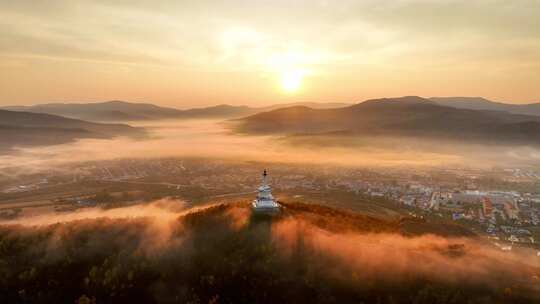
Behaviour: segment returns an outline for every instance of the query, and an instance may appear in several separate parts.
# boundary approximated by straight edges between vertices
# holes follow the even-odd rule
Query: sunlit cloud
[[[288,41],[276,38],[269,34],[260,32],[247,27],[234,27],[224,31],[219,37],[222,53],[218,62],[225,66],[229,65],[233,69],[254,71],[275,80],[285,92],[296,91],[301,85],[305,77],[318,73],[323,73],[324,66],[340,61],[343,57],[325,50],[319,50],[314,46],[304,45],[296,41]]]
[[[73,2],[57,0],[39,4],[23,1],[12,1],[0,3],[0,66],[7,69],[0,78],[2,104],[37,103],[44,101],[122,99],[149,101],[174,105],[206,105],[220,103],[269,103],[279,101],[285,88],[300,87],[298,96],[305,100],[356,101],[383,96],[421,95],[426,96],[471,95],[513,102],[537,101],[540,92],[537,85],[540,56],[540,9],[538,1],[527,0],[518,2],[468,1],[353,1],[230,1],[217,3],[213,1],[140,1],[136,3],[96,1]],[[250,95],[230,89],[241,85]],[[61,85],[49,82],[53,76]]]

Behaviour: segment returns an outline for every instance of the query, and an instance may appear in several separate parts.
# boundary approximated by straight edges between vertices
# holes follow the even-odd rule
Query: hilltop
[[[481,97],[432,97],[430,100],[440,105],[463,109],[482,110],[499,111],[503,111],[516,114],[540,116],[540,103],[520,104],[512,104],[492,101]]]
[[[235,118],[284,107],[299,105],[304,105],[316,108],[330,108],[346,106],[349,104],[339,103],[317,103],[313,102],[286,104],[278,104],[266,107],[233,106],[233,105],[224,104],[206,107],[186,109],[184,110],[168,107],[163,107],[148,103],[137,103],[122,101],[106,101],[108,102],[85,103],[53,103],[41,104],[30,106],[14,106],[4,107],[5,110],[30,112],[35,113],[42,113],[92,121],[138,121],[168,119],[205,119],[218,118],[222,119]]]
[[[382,136],[397,137],[412,137],[428,139],[448,139],[486,143],[526,143],[537,144],[540,139],[540,117],[506,113],[507,112],[460,109],[440,105],[430,100],[415,96],[409,96],[398,98],[386,98],[369,100],[349,107],[330,109],[314,109],[302,106],[290,107],[257,114],[237,120],[236,131],[244,133],[253,134],[318,135],[360,137],[378,137]]]
[[[167,303],[174,302],[197,303],[329,303],[433,303],[436,298],[438,303],[491,303],[526,302],[535,300],[534,285],[530,278],[539,272],[538,268],[509,259],[466,239],[447,239],[426,234],[414,237],[401,235],[399,221],[387,221],[351,212],[308,204],[282,203],[285,207],[282,216],[264,220],[252,218],[246,203],[220,204],[168,216],[129,218],[91,218],[38,227],[0,226],[0,258],[2,269],[0,273],[0,301],[7,303],[26,302],[72,303],[77,301]]]
[[[0,110],[0,136],[2,140],[0,143],[0,149],[8,149],[14,146],[29,146],[59,144],[73,141],[73,140],[85,138],[110,138],[116,136],[124,136],[139,137],[145,134],[143,129],[137,128],[124,124],[107,124],[90,122],[76,119],[67,118],[55,115],[36,113],[14,111]]]

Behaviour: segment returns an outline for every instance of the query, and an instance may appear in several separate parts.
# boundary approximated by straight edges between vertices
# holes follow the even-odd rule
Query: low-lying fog
[[[70,143],[52,146],[20,148],[9,154],[0,155],[0,171],[7,168],[22,167],[26,173],[58,166],[67,163],[81,161],[130,158],[183,157],[188,156],[248,160],[270,162],[318,163],[360,166],[485,166],[501,166],[537,164],[540,160],[540,151],[529,147],[510,147],[488,146],[406,139],[367,138],[331,140],[327,138],[318,138],[292,137],[251,136],[235,134],[227,127],[229,122],[213,120],[168,120],[129,124],[147,128],[150,137],[144,140],[121,137],[110,139],[85,139]]]
[[[88,256],[106,256],[113,265],[134,264],[145,257],[150,257],[154,270],[170,273],[160,268],[161,262],[168,267],[182,263],[195,263],[202,260],[208,265],[220,264],[214,269],[224,269],[226,273],[234,273],[243,267],[244,263],[233,264],[251,258],[250,251],[260,249],[260,242],[267,242],[261,261],[279,260],[280,276],[299,275],[290,268],[295,263],[304,263],[310,267],[309,273],[320,279],[333,279],[342,280],[342,288],[351,285],[360,290],[374,288],[375,283],[390,282],[401,284],[410,284],[422,281],[477,286],[496,292],[512,284],[518,284],[522,290],[533,290],[538,281],[539,264],[536,257],[517,254],[507,254],[483,242],[465,238],[446,238],[430,235],[407,237],[396,232],[375,232],[357,226],[361,223],[331,214],[310,211],[292,212],[282,219],[277,219],[267,226],[263,223],[252,222],[248,205],[216,205],[186,209],[181,201],[163,200],[140,207],[127,207],[109,210],[90,209],[76,213],[68,213],[60,215],[45,215],[32,221],[12,221],[10,226],[0,226],[0,235],[10,242],[33,243],[17,253],[26,258],[36,252],[45,258],[36,265],[46,267],[65,260],[74,259],[81,262],[79,266],[86,271]],[[121,255],[114,255],[118,247],[124,250]],[[261,273],[267,278],[270,274],[255,268]],[[171,280],[174,285],[187,282]],[[230,242],[234,242],[234,249],[227,247]],[[199,276],[199,268],[195,267],[193,271]],[[188,215],[193,215],[191,220],[185,221]]]

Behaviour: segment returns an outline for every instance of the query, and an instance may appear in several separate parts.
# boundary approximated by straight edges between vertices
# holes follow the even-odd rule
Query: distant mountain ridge
[[[508,112],[461,109],[440,105],[434,101],[416,96],[408,96],[397,98],[388,98],[368,100],[364,102],[344,108],[328,109],[315,109],[300,106],[285,108],[257,114],[237,120],[236,131],[251,134],[336,134],[354,136],[402,136],[428,138],[434,138],[499,142],[517,142],[538,143],[540,139],[540,117],[506,113]]]
[[[233,119],[278,109],[296,106],[303,106],[315,109],[321,109],[344,108],[353,105],[349,103],[325,102],[302,102],[279,104],[262,107],[236,106],[225,104],[200,108],[180,109],[159,106],[148,103],[137,103],[122,101],[107,101],[94,103],[59,103],[39,104],[31,106],[10,106],[1,108],[7,110],[49,114],[84,120],[100,122],[115,122],[172,119]],[[540,103],[524,104],[510,104],[491,101],[481,97],[433,97],[423,100],[423,102],[432,101],[434,104],[461,109],[501,111],[517,114],[540,116]]]
[[[116,136],[141,136],[145,133],[143,129],[135,128],[125,124],[107,124],[91,122],[48,114],[4,110],[0,110],[0,149],[8,149],[14,146],[28,146],[58,144],[72,141],[76,139],[87,138],[110,138]]]
[[[6,110],[31,112],[36,113],[41,113],[64,116],[65,117],[98,121],[122,121],[135,120],[158,119],[173,117],[181,112],[180,110],[158,106],[146,103],[130,103],[122,101],[108,101],[97,103],[60,103],[40,104],[32,106],[17,106],[5,107]]]
[[[109,102],[89,103],[60,103],[40,104],[32,106],[13,106],[5,107],[4,110],[20,111],[58,115],[66,117],[94,121],[133,121],[167,119],[189,119],[220,118],[224,119],[233,118],[237,118],[283,107],[302,104],[317,108],[330,108],[350,105],[343,103],[313,103],[313,102],[276,105],[258,108],[245,106],[236,106],[224,104],[207,107],[182,110],[145,103],[134,103],[122,101],[107,101]]]
[[[312,108],[317,109],[323,109],[340,108],[349,106],[353,105],[351,103],[329,102],[296,102],[294,103],[276,104],[269,106],[265,107],[255,108],[258,112],[264,112],[282,108],[297,106],[303,106]]]
[[[505,111],[510,113],[519,114],[540,116],[540,103],[522,104],[512,104],[496,102],[480,97],[431,97],[430,100],[440,105],[463,109],[482,110],[501,111]]]

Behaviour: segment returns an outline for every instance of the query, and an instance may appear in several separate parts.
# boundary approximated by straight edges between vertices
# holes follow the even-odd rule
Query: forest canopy
[[[228,204],[216,205],[181,214],[173,212],[171,217],[91,218],[31,227],[13,225],[0,227],[0,302],[5,303],[114,303],[286,303],[304,302],[323,303],[488,303],[529,302],[538,297],[538,266],[529,261],[513,259],[462,238],[445,238],[432,235],[404,236],[400,231],[400,223],[386,221],[326,207],[288,202],[282,215],[273,219],[255,218],[245,204]]]

